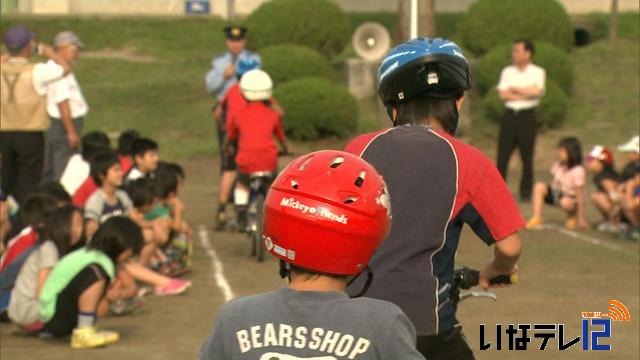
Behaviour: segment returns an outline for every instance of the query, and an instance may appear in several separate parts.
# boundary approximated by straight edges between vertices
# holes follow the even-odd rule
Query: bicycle
[[[249,202],[247,210],[247,231],[248,237],[251,243],[251,256],[256,258],[258,262],[264,261],[264,249],[261,243],[263,230],[264,203],[266,196],[268,190],[275,177],[275,173],[268,171],[262,171],[249,174]]]

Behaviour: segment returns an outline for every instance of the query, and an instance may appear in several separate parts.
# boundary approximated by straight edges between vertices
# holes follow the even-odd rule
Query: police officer
[[[214,57],[211,70],[206,74],[205,79],[206,87],[208,92],[216,96],[216,103],[213,107],[214,117],[216,121],[219,150],[219,155],[224,153],[222,145],[225,137],[225,120],[224,107],[220,106],[220,102],[225,96],[230,87],[237,82],[236,69],[239,60],[246,60],[261,63],[259,55],[246,49],[246,40],[247,28],[236,25],[231,25],[224,28],[226,38],[225,42],[227,51]],[[235,164],[231,161],[221,161],[221,168],[222,176],[220,186],[220,193],[225,194],[230,193],[235,179]]]

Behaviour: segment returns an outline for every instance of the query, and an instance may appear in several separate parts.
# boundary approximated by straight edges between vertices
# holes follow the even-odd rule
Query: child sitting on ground
[[[13,232],[18,234],[9,239],[5,247],[5,251],[0,258],[0,271],[6,270],[7,266],[19,257],[26,251],[36,244],[38,237],[38,231],[44,227],[44,223],[46,219],[58,206],[56,199],[48,194],[40,192],[36,192],[27,197],[27,198],[17,214],[21,218],[19,222],[15,224]]]
[[[617,232],[621,230],[620,213],[619,203],[618,188],[621,183],[621,178],[614,168],[614,160],[612,152],[607,148],[597,144],[590,152],[587,158],[587,170],[595,175],[593,177],[593,182],[596,188],[591,194],[591,201],[601,213],[603,220],[596,228],[600,231]]]
[[[239,229],[244,230],[246,226],[246,215],[248,200],[250,174],[257,172],[270,172],[275,174],[278,166],[278,148],[273,138],[276,137],[284,153],[288,152],[282,127],[280,115],[270,107],[269,102],[271,98],[273,85],[272,81],[268,74],[261,70],[253,70],[246,73],[241,79],[240,87],[244,96],[248,101],[247,105],[238,112],[227,130],[228,138],[225,148],[229,147],[230,142],[237,139],[238,143],[236,158],[238,169],[237,182],[234,195],[237,208],[238,224]]]
[[[91,176],[99,188],[90,196],[85,205],[85,213],[86,225],[85,232],[89,241],[100,225],[110,217],[120,215],[126,215],[132,206],[131,201],[125,192],[120,189],[123,182],[123,175],[117,153],[113,151],[109,151],[98,154],[92,162],[91,167]]]
[[[140,138],[140,133],[136,130],[130,129],[121,133],[118,139],[118,147],[117,149],[123,171],[123,173],[127,174],[133,166],[133,145],[136,140]]]
[[[40,320],[38,297],[51,270],[64,255],[84,245],[82,211],[69,205],[57,209],[47,218],[45,226],[39,235],[38,243],[26,260],[20,271],[15,284],[8,309],[8,315],[12,322],[20,326],[27,332],[39,332],[44,325]]]
[[[96,313],[98,305],[110,282],[114,279],[116,265],[124,262],[139,251],[143,243],[142,234],[138,225],[128,218],[115,215],[104,222],[88,245],[67,255],[54,267],[46,281],[41,293],[39,302],[41,318],[44,323],[44,329],[57,338],[71,335],[71,347],[77,349],[101,347],[118,341],[120,334],[110,331],[99,331],[95,329]]]
[[[133,206],[129,213],[129,217],[133,219],[142,229],[145,243],[152,241],[155,245],[155,252],[148,258],[142,256],[141,262],[146,265],[156,262],[164,262],[167,258],[159,248],[167,243],[170,233],[170,220],[167,218],[158,218],[150,220],[145,220],[145,215],[149,213],[154,207],[156,200],[154,185],[154,180],[147,178],[139,178],[128,183],[125,188],[126,191],[132,201]]]
[[[84,135],[82,138],[82,152],[79,154],[75,154],[70,157],[60,179],[60,182],[69,194],[73,195],[81,185],[90,175],[90,162],[97,153],[110,149],[110,143],[106,133],[99,131],[95,131]]]
[[[133,142],[132,149],[134,164],[132,168],[126,173],[125,182],[128,182],[146,176],[153,177],[158,164],[158,146],[156,142],[147,138],[138,138]]]
[[[542,212],[544,204],[560,206],[566,213],[565,228],[574,229],[578,226],[585,229],[589,226],[585,217],[585,170],[582,164],[582,154],[581,145],[578,139],[574,137],[569,137],[561,140],[558,144],[557,161],[551,168],[553,179],[551,185],[544,182],[537,182],[534,187],[532,202],[533,202],[533,215],[526,224],[527,229],[538,229],[543,225]]]
[[[199,359],[229,360],[234,359],[401,359],[405,360],[424,359],[416,349],[415,330],[406,315],[395,305],[385,301],[367,298],[350,298],[344,290],[351,279],[366,269],[370,257],[386,236],[390,225],[389,200],[382,178],[369,163],[353,155],[338,151],[321,151],[303,156],[293,161],[275,181],[266,198],[263,244],[266,249],[280,260],[280,275],[289,279],[288,286],[271,292],[233,300],[222,306],[212,331],[202,348]],[[311,211],[300,211],[302,205]]]
[[[625,166],[622,172],[622,179],[623,183],[619,186],[619,195],[621,199],[621,204],[624,217],[628,220],[631,226],[625,235],[636,240],[640,239],[640,147],[640,136],[636,135],[627,142],[619,146],[618,150],[627,154],[628,162]]]

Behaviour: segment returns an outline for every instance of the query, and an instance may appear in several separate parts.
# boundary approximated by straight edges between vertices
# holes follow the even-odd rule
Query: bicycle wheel
[[[256,230],[254,234],[254,246],[256,250],[256,258],[258,262],[262,262],[264,259],[264,247],[262,243],[263,224],[264,212],[264,204],[265,198],[263,194],[258,194],[256,200],[256,219],[255,217],[256,225]]]

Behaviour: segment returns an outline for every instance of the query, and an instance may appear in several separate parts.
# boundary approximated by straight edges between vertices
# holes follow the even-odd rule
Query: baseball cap
[[[608,165],[613,165],[613,156],[611,151],[605,147],[601,145],[595,145],[588,155],[587,159],[589,160],[593,160],[594,159],[599,160]]]
[[[235,25],[229,25],[231,26],[226,26],[224,29],[225,35],[226,33],[226,38],[234,40],[239,40],[245,38],[245,36],[248,30],[246,27]]]
[[[58,33],[54,38],[54,46],[58,47],[59,46],[66,44],[73,44],[77,46],[79,48],[84,48],[84,44],[81,42],[79,38],[74,32],[70,31],[65,31]]]
[[[633,137],[627,142],[618,146],[618,150],[622,152],[636,152],[640,153],[640,136],[637,135]]]
[[[32,39],[35,35],[34,33],[30,31],[27,27],[20,25],[11,28],[5,33],[3,41],[9,50],[18,50],[22,49],[29,44]]]

